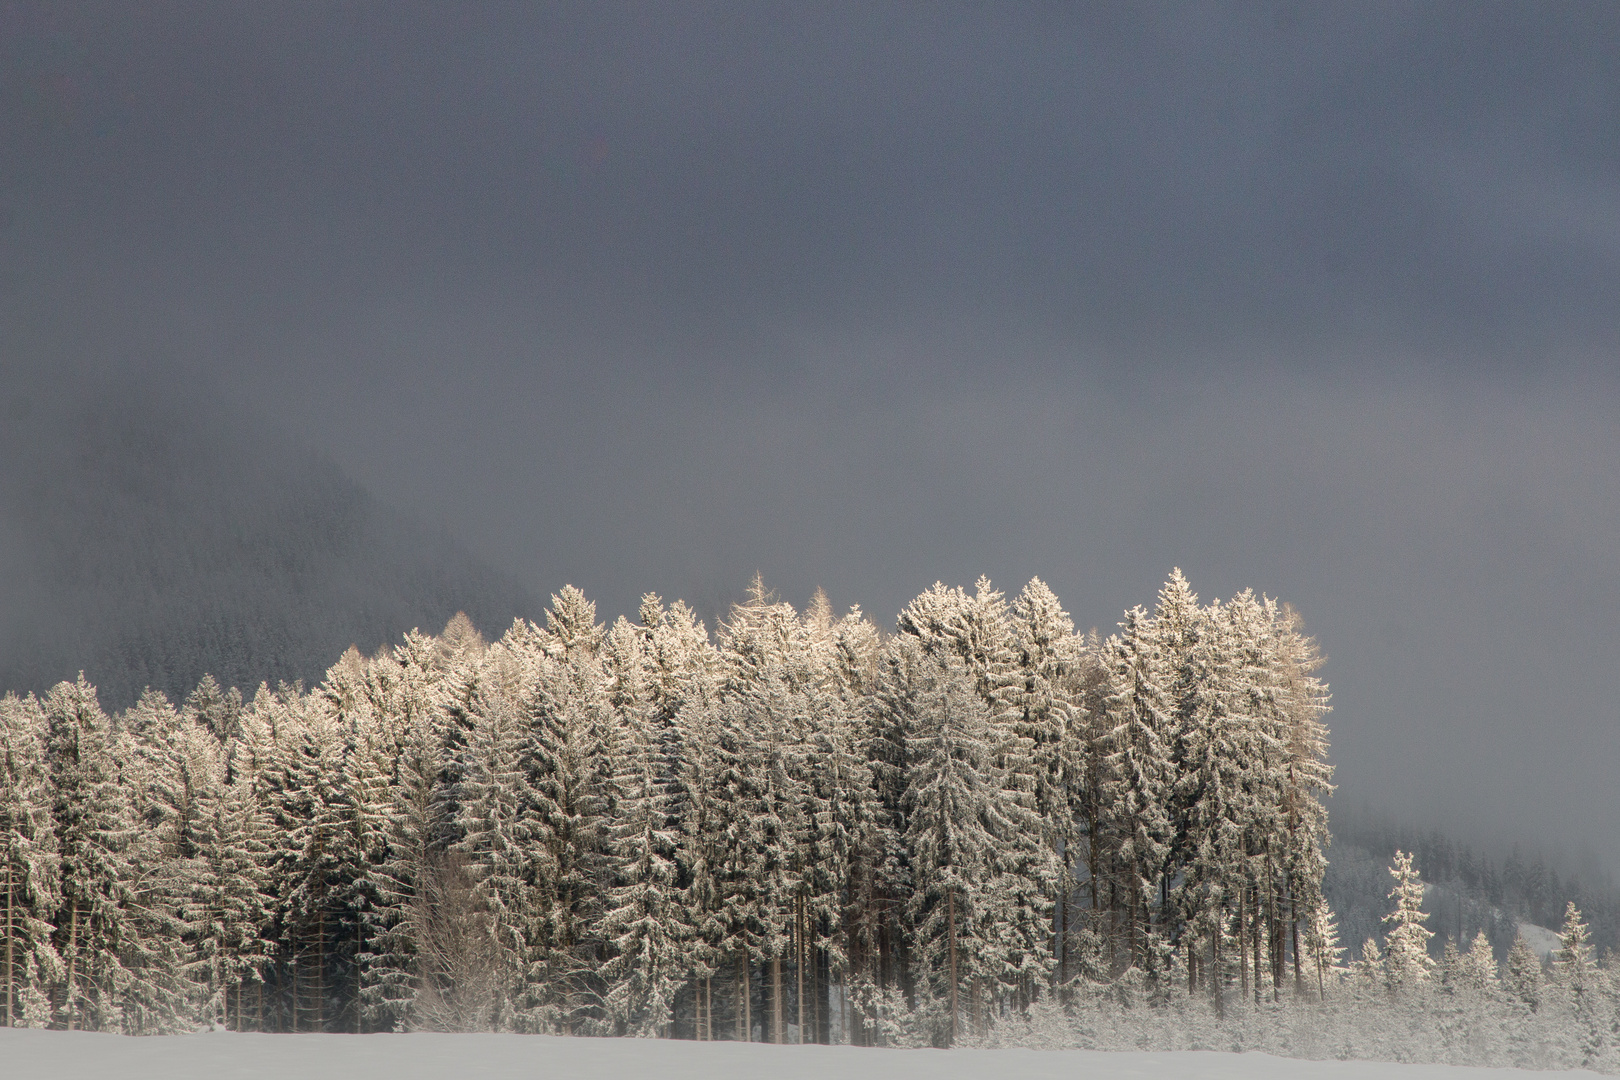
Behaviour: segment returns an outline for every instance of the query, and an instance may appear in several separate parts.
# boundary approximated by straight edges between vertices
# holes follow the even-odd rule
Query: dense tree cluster
[[[463,617],[367,660],[351,649],[314,690],[261,686],[249,704],[207,679],[177,707],[156,691],[110,717],[85,679],[0,704],[0,1012],[6,1023],[158,1033],[205,1023],[274,1031],[505,1030],[862,1043],[985,1039],[997,1024],[1118,984],[1196,997],[1216,1009],[1322,987],[1339,951],[1321,890],[1329,768],[1318,655],[1290,608],[1250,593],[1203,606],[1177,571],[1150,610],[1128,611],[1114,636],[1078,635],[1055,595],[1037,579],[1010,601],[983,579],[971,590],[937,585],[908,604],[887,636],[856,610],[838,617],[820,595],[802,614],[756,585],[712,636],[687,607],[647,596],[636,619],[603,626],[578,589],[561,590],[541,626],[521,620],[488,645]]]

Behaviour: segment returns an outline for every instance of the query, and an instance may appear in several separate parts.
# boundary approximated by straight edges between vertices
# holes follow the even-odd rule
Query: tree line
[[[909,603],[886,635],[857,609],[839,617],[820,593],[802,614],[755,583],[712,634],[687,606],[647,595],[637,618],[603,626],[579,589],[563,588],[540,626],[522,619],[490,644],[462,616],[367,659],[351,648],[316,688],[260,686],[249,703],[207,678],[177,706],[151,690],[128,710],[108,716],[83,675],[42,695],[0,698],[0,1015],[5,1023],[156,1034],[205,1024],[264,1031],[498,1030],[866,1044],[982,1040],[998,1025],[1123,981],[1199,998],[1214,1008],[1321,990],[1340,950],[1321,888],[1330,770],[1319,652],[1290,607],[1251,592],[1203,605],[1177,570],[1150,609],[1132,608],[1109,637],[1078,633],[1054,593],[1036,578],[1011,601],[982,578],[972,590],[938,584]]]

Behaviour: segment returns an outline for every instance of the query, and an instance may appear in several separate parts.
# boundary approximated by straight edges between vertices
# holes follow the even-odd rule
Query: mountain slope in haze
[[[1323,890],[1340,923],[1340,944],[1348,948],[1347,960],[1359,956],[1364,941],[1371,936],[1382,946],[1386,936],[1382,918],[1392,910],[1390,867],[1395,850],[1411,852],[1425,888],[1423,908],[1429,915],[1430,953],[1438,959],[1448,941],[1465,951],[1475,934],[1484,930],[1497,960],[1503,960],[1524,926],[1559,929],[1568,903],[1575,903],[1589,926],[1592,944],[1599,954],[1620,951],[1620,887],[1596,860],[1575,860],[1559,849],[1526,854],[1504,845],[1491,849],[1474,848],[1439,832],[1383,819],[1366,812],[1335,806],[1330,813],[1332,835]],[[1532,928],[1526,936],[1541,938]],[[1531,940],[1533,948],[1545,940]]]
[[[110,709],[128,705],[148,686],[180,699],[207,673],[248,693],[262,681],[315,681],[351,643],[369,652],[415,627],[436,630],[461,609],[482,629],[499,633],[518,615],[535,616],[541,608],[516,581],[488,567],[452,541],[380,502],[332,464],[297,446],[241,410],[225,408],[202,393],[124,386],[90,391],[38,385],[8,388],[0,419],[0,691],[40,691],[83,670]]]

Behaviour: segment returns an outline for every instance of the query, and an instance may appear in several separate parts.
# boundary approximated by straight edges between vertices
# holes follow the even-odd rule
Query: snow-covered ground
[[[1536,954],[1545,960],[1562,947],[1562,940],[1558,931],[1527,922],[1519,922],[1518,927],[1519,934]]]
[[[1589,1072],[1537,1073],[1512,1070],[1362,1062],[1291,1060],[1268,1055],[1207,1052],[1132,1053],[1018,1050],[876,1050],[845,1047],[757,1045],[499,1035],[270,1035],[219,1033],[138,1039],[114,1035],[0,1029],[0,1075],[9,1080],[160,1080],[514,1080],[518,1078],[656,1078],[662,1080],[1141,1080],[1528,1080],[1533,1077],[1589,1077]]]

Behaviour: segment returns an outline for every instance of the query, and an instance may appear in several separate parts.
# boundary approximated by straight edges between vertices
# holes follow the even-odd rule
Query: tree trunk
[[[361,958],[364,951],[363,915],[356,921],[355,984],[356,990],[354,1004],[354,1034],[362,1034],[363,998],[363,989],[364,979]]]
[[[949,953],[949,967],[950,989],[949,995],[951,1018],[951,1044],[958,1040],[959,1022],[958,995],[958,970],[956,924],[954,904],[954,890],[947,892],[947,914]]]
[[[6,868],[6,905],[5,928],[6,935],[4,965],[5,992],[4,1003],[4,1026],[8,1027],[12,1026],[14,991],[14,929],[15,885],[12,865],[8,857]]]
[[[1246,905],[1247,886],[1238,889],[1237,938],[1241,996],[1246,999],[1248,992],[1247,943]]]
[[[1297,993],[1303,993],[1304,986],[1301,968],[1298,919],[1297,912],[1293,910],[1293,901],[1291,897],[1290,902],[1290,931],[1293,959],[1294,974]]]
[[[801,1045],[805,1043],[806,1011],[806,1003],[804,991],[804,969],[806,956],[805,937],[805,906],[802,894],[798,900],[798,909],[796,917],[796,945],[798,1040]]]
[[[1258,894],[1257,893],[1251,920],[1251,925],[1253,957],[1253,975],[1254,1000],[1257,1007],[1261,1002],[1262,998],[1261,957],[1261,945],[1262,923]]]
[[[317,926],[317,946],[315,988],[315,1013],[314,1030],[318,1032],[325,1032],[325,1004],[324,985],[325,969],[324,965],[325,947],[325,919],[323,910]]]
[[[782,971],[782,959],[779,953],[772,957],[771,967],[772,977],[772,1042],[776,1044],[784,1043],[783,1032]]]
[[[1055,968],[1055,977],[1059,985],[1063,984],[1065,973],[1067,922],[1067,891],[1066,883],[1060,883],[1054,913],[1053,953],[1056,961]],[[1060,873],[1060,882],[1067,872],[1065,870]]]
[[[67,1029],[71,1031],[75,1030],[77,1018],[76,985],[76,971],[78,931],[78,905],[75,897],[70,910],[70,926],[69,955],[67,979]]]
[[[751,1042],[751,990],[746,949],[738,953],[736,978],[738,1041]]]

